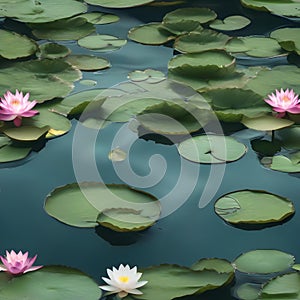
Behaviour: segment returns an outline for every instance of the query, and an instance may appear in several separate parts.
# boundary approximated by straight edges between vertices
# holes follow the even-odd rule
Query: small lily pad
[[[110,67],[111,65],[109,61],[107,59],[100,57],[92,55],[71,55],[66,58],[67,62],[79,69],[85,71],[92,71],[105,69]]]
[[[22,159],[28,156],[32,149],[29,147],[17,147],[13,145],[10,143],[9,143],[6,145],[1,147],[0,150],[0,163],[9,162],[10,162]]]
[[[101,183],[85,183],[77,184],[74,183],[55,189],[47,198],[45,202],[45,210],[51,216],[66,224],[78,227],[94,227],[100,224],[113,230],[120,231],[139,231],[153,225],[160,215],[160,205],[156,198],[150,194],[136,190],[124,185],[105,185]]]
[[[118,22],[120,18],[117,15],[105,13],[103,12],[89,12],[91,13],[86,13],[78,16],[85,18],[87,21],[88,22],[92,24],[99,25],[108,24]]]
[[[288,157],[283,155],[279,155],[273,156],[272,161],[270,167],[273,170],[284,172],[292,173],[296,173],[300,172],[300,151],[288,155],[290,156]]]
[[[153,2],[155,0],[130,0],[132,1],[124,0],[85,0],[85,2],[92,5],[96,5],[109,8],[127,8],[132,7],[139,6]]]
[[[224,195],[215,202],[215,211],[217,215],[230,224],[272,224],[275,222],[280,222],[294,214],[295,210],[292,202],[286,198],[263,191],[251,190],[243,190]]]
[[[39,127],[29,126],[22,126],[18,128],[12,127],[13,128],[2,129],[3,133],[7,136],[13,140],[22,141],[35,141],[42,137],[46,135],[46,134],[50,128],[49,126],[45,126],[40,128]]]
[[[1,56],[8,59],[14,59],[23,57],[27,57],[35,53],[37,49],[37,44],[32,40],[25,36],[20,35],[14,32],[3,30],[0,29],[0,58]]]
[[[36,56],[42,59],[46,58],[53,59],[62,58],[70,54],[71,50],[63,45],[62,45],[55,43],[47,43],[39,45],[39,50],[36,54]]]
[[[223,20],[215,20],[209,24],[210,27],[214,29],[226,31],[229,31],[241,29],[249,25],[251,22],[249,19],[243,16],[235,15],[233,15],[226,18],[222,21]]]
[[[148,23],[150,24],[141,25],[133,28],[129,30],[128,34],[128,38],[136,42],[143,44],[156,45],[160,45],[166,43],[171,40],[172,40],[176,37],[175,36],[164,28],[161,24],[162,23]]]
[[[236,258],[232,265],[241,272],[247,273],[262,274],[266,274],[279,272],[284,271],[290,268],[294,263],[295,257],[287,253],[281,251],[275,250],[263,249],[261,250],[255,250],[247,252]]]
[[[127,40],[117,38],[117,37],[109,35],[91,35],[93,36],[88,36],[78,40],[78,45],[85,48],[95,51],[99,52],[112,51],[117,50],[124,46],[127,42]]]
[[[239,299],[244,300],[256,300],[260,297],[259,296],[261,288],[261,285],[249,283],[245,283],[237,287],[236,291],[236,295],[237,295]]]
[[[160,71],[149,69],[143,70],[145,71],[138,70],[131,72],[128,74],[128,78],[132,80],[133,81],[142,81],[147,80],[148,83],[156,83],[161,81],[165,79],[166,77],[164,73]]]
[[[179,154],[183,157],[191,161],[199,163],[221,163],[233,161],[237,160],[243,156],[246,153],[247,149],[245,145],[237,141],[233,137],[214,135],[202,135],[200,136],[192,137],[180,143],[178,147]]]

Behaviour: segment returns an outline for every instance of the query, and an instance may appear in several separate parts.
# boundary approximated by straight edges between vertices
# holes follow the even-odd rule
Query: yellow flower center
[[[129,277],[127,276],[120,276],[119,279],[119,281],[123,283],[127,283],[129,281]]]
[[[18,99],[14,99],[11,101],[11,105],[15,106],[19,106],[20,105],[20,101]]]
[[[283,96],[282,99],[284,102],[289,102],[290,100],[291,99],[287,96]]]

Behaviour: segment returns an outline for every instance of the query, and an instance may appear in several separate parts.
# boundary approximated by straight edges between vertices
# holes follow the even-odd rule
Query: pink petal
[[[286,110],[291,113],[296,114],[300,113],[300,107],[298,106],[294,106],[296,107],[292,107],[288,109]]]
[[[44,266],[36,266],[29,268],[24,271],[24,273],[31,272],[39,269],[43,267]]]
[[[22,118],[20,117],[16,117],[13,121],[15,126],[18,127],[20,127],[22,123]]]
[[[29,110],[31,111],[24,112],[21,114],[20,115],[20,116],[25,117],[31,117],[36,115],[39,114],[39,111],[33,110]]]

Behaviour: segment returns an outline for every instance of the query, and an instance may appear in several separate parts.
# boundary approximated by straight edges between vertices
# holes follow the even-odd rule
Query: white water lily
[[[141,295],[143,293],[137,289],[143,286],[149,281],[139,281],[143,273],[137,272],[137,266],[132,268],[128,265],[124,266],[121,264],[117,270],[114,266],[112,270],[107,268],[107,273],[109,278],[102,277],[102,280],[106,282],[109,285],[100,286],[100,288],[104,290],[110,292],[107,294],[112,294],[117,293],[120,298],[124,298],[129,294]]]

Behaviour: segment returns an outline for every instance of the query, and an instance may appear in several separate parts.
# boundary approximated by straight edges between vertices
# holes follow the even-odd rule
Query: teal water
[[[259,230],[243,230],[227,225],[214,213],[213,204],[222,195],[236,190],[247,189],[263,190],[289,198],[295,205],[296,212],[300,210],[299,191],[299,177],[269,170],[262,167],[255,152],[251,149],[250,140],[256,134],[250,131],[239,132],[234,136],[248,146],[247,154],[238,161],[227,164],[220,187],[215,186],[216,194],[206,207],[199,208],[198,203],[210,172],[210,166],[205,165],[200,168],[200,179],[188,200],[172,214],[160,220],[148,230],[140,233],[119,235],[111,233],[107,230],[81,229],[65,225],[48,216],[43,209],[44,201],[48,193],[56,187],[77,181],[73,169],[72,151],[74,131],[77,123],[74,119],[72,130],[64,136],[53,140],[49,140],[43,149],[26,160],[13,164],[3,165],[0,171],[0,191],[1,207],[0,230],[1,241],[0,252],[11,249],[28,251],[32,254],[38,253],[37,265],[60,264],[77,268],[91,275],[100,284],[100,278],[106,274],[106,269],[124,262],[142,267],[164,263],[173,263],[189,266],[201,258],[210,257],[226,258],[231,261],[242,253],[255,249],[276,249],[287,252],[299,257],[300,242],[297,237],[300,226],[300,220],[297,213],[285,224]],[[156,47],[141,45],[129,41],[126,46],[117,51],[100,55],[109,59],[112,65],[111,69],[94,73],[84,72],[84,78],[97,81],[95,88],[109,87],[127,80],[128,72],[139,69],[153,68],[166,73],[168,60],[173,56],[173,49],[164,46]],[[150,173],[149,160],[152,155],[160,154],[167,162],[166,174],[159,183],[145,189],[160,198],[170,192],[176,184],[180,170],[180,159],[175,145],[162,145],[150,140],[138,139],[134,143],[130,153],[131,166],[138,175],[144,176]],[[244,34],[265,34],[274,29],[290,22],[281,18],[263,13],[258,13],[241,8],[238,1],[226,1],[226,5],[221,6],[219,1],[190,1],[216,10],[221,18],[230,14],[244,14],[254,21]],[[151,21],[160,21],[165,12],[175,8],[170,6],[166,9],[142,7],[138,8],[112,11],[121,17],[121,22],[98,27],[99,33],[116,35],[126,39],[127,30],[134,26]],[[122,125],[114,123],[103,130],[96,146],[97,151],[96,162],[105,183],[118,183],[122,182],[115,172],[108,156],[115,134]],[[87,50],[79,49],[74,43],[69,45],[75,53],[87,53]],[[231,299],[230,290],[222,291],[222,299]],[[75,92],[87,88],[77,82]],[[189,178],[185,177],[181,186],[188,185]],[[187,166],[193,169],[193,163],[188,162]],[[205,299],[200,295],[192,299]]]

